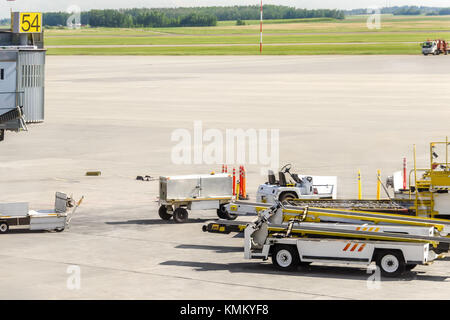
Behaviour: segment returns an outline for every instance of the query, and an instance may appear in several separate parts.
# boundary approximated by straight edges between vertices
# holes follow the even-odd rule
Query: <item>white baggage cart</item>
[[[232,176],[227,174],[213,174],[174,176],[160,177],[159,186],[159,216],[164,220],[170,220],[173,216],[174,222],[181,223],[188,221],[188,210],[216,210],[220,218],[235,219],[236,215],[228,214],[224,206],[234,199],[233,195]]]
[[[64,193],[57,192],[55,198],[55,204],[54,209],[48,210],[29,210],[29,204],[24,202],[18,203],[10,203],[0,204],[0,233],[4,234],[13,229],[44,230],[62,232],[69,225],[70,221],[76,210],[83,200],[83,197],[76,203]],[[71,212],[68,212],[68,208],[73,208]]]

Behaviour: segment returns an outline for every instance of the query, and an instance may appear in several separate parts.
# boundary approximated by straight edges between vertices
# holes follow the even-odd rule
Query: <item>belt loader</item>
[[[441,219],[411,216],[396,214],[345,209],[335,208],[324,208],[310,207],[296,204],[296,200],[292,200],[279,209],[280,213],[272,218],[272,222],[279,224],[286,223],[293,219],[298,219],[304,216],[304,210],[308,207],[308,213],[304,219],[304,222],[353,224],[362,225],[367,224],[371,226],[392,225],[399,225],[423,227],[433,227],[440,236],[450,236],[450,221],[445,219]],[[234,201],[226,206],[227,210],[232,214],[245,215],[259,215],[266,210],[270,209],[272,204],[260,203],[254,203],[243,201]]]
[[[439,245],[446,245],[448,250],[450,239],[435,235],[433,228],[410,226],[379,226],[369,231],[357,225],[305,223],[308,213],[308,208],[304,208],[302,218],[290,220],[288,224],[278,224],[273,222],[281,219],[283,206],[278,202],[262,211],[256,221],[250,223],[229,221],[220,221],[203,226],[203,231],[213,233],[244,232],[244,258],[267,260],[270,256],[275,267],[282,270],[291,270],[300,265],[307,265],[313,262],[363,265],[368,266],[374,261],[384,276],[397,276],[408,270],[412,270],[417,264],[428,264],[442,256]]]

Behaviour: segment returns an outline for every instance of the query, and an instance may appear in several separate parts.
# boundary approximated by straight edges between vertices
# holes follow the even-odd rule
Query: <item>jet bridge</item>
[[[0,30],[0,142],[5,138],[5,131],[13,131],[18,132],[27,130],[27,124],[34,123],[44,122],[45,71],[45,58],[46,52],[43,41],[42,13],[25,13],[13,12],[12,17],[11,29]]]

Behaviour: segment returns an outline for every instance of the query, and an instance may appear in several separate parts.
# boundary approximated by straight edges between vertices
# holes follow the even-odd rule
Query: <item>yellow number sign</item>
[[[42,24],[42,13],[20,13],[20,17],[19,24],[20,24],[19,31],[21,33],[39,33],[41,32]]]

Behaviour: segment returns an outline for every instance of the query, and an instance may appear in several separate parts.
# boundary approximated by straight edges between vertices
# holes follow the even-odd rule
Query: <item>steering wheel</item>
[[[286,173],[290,173],[290,168],[291,170],[292,166],[291,164],[287,164],[283,166],[280,170],[282,172]]]

